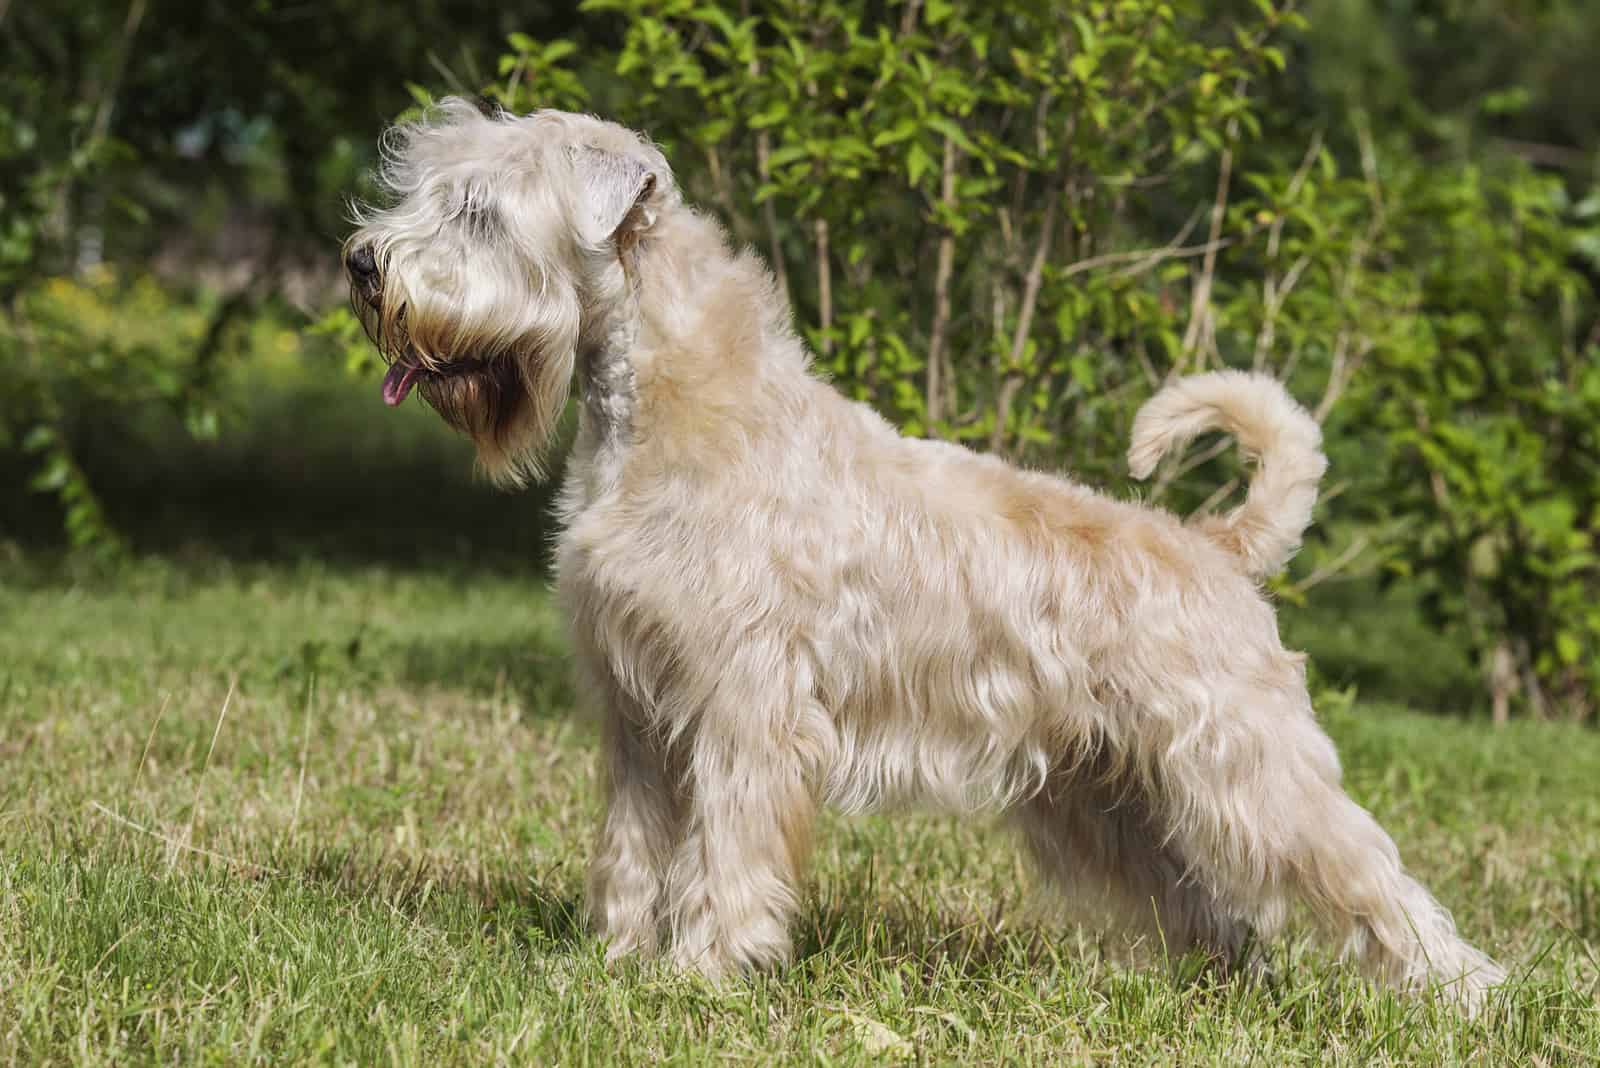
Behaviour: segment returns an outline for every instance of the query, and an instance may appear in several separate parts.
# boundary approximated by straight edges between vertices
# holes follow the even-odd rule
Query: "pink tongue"
[[[411,390],[419,370],[417,367],[398,361],[390,366],[382,384],[382,394],[384,402],[391,407],[397,406],[403,402]]]

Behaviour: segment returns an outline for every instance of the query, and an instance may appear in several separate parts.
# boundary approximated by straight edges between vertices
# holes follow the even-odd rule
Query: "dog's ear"
[[[583,198],[592,227],[587,227],[585,236],[595,246],[625,242],[649,227],[655,221],[655,212],[650,202],[657,185],[657,175],[646,161],[630,155],[589,147],[575,149],[574,161],[582,180]]]

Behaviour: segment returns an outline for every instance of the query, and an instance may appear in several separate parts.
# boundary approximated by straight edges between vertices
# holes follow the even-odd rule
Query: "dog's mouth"
[[[420,366],[410,364],[398,360],[391,365],[382,382],[382,396],[386,405],[393,407],[400,405],[408,396],[420,375],[424,373]]]
[[[439,368],[425,367],[411,352],[395,359],[388,369],[381,386],[382,398],[387,406],[396,407],[403,403],[415,386],[421,383],[458,377],[483,371],[485,367],[481,361],[473,360],[454,361]]]

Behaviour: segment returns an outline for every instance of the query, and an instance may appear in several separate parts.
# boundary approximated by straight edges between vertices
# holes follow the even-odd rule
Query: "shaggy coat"
[[[560,498],[559,584],[586,693],[604,720],[607,805],[590,874],[589,909],[612,954],[666,950],[677,964],[714,976],[785,960],[818,805],[857,813],[904,802],[1012,816],[1045,874],[1076,899],[1111,903],[1131,922],[1157,925],[1167,946],[1233,960],[1251,936],[1271,936],[1298,901],[1373,975],[1408,990],[1439,982],[1470,1007],[1504,974],[1457,935],[1449,914],[1404,870],[1390,836],[1341,789],[1338,756],[1313,717],[1300,654],[1285,651],[1259,584],[1299,546],[1324,468],[1317,424],[1270,378],[1226,372],[1173,381],[1138,413],[1129,463],[1140,478],[1197,432],[1222,428],[1261,462],[1244,503],[1231,514],[1193,523],[946,443],[910,439],[817,376],[765,265],[682,201],[664,157],[635,133],[597,119],[546,111],[518,118],[453,101],[385,138],[387,206],[362,212],[346,253],[356,305],[391,364],[383,395],[398,404],[413,387],[474,441],[489,473],[512,483],[536,474],[574,379],[582,391],[580,423]]]

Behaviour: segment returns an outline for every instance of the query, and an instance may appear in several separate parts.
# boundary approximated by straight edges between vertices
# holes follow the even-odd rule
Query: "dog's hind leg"
[[[1088,767],[1055,775],[1043,791],[1020,807],[1013,816],[1041,873],[1066,897],[1069,906],[1088,906],[1133,929],[1149,932],[1174,960],[1192,952],[1203,954],[1209,965],[1225,973],[1240,965],[1253,937],[1248,922],[1227,912],[1207,887],[1196,878],[1169,843],[1163,843],[1151,819],[1148,804],[1134,784],[1110,779]]]
[[[1164,800],[1162,819],[1177,848],[1226,908],[1244,916],[1281,917],[1289,900],[1301,899],[1369,973],[1400,989],[1417,989],[1435,983],[1470,1009],[1479,1006],[1488,990],[1505,978],[1502,970],[1458,935],[1450,914],[1402,867],[1396,845],[1370,814],[1344,794],[1335,748],[1314,721],[1308,697],[1283,687],[1245,684],[1233,686],[1221,711],[1204,712],[1152,754]]]

